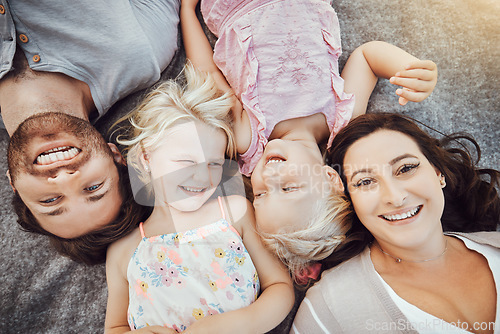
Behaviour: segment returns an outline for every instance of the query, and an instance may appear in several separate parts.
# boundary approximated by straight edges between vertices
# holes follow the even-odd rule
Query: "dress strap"
[[[141,235],[142,238],[146,238],[144,231],[143,224],[143,223],[142,221],[139,225],[139,227]]]
[[[218,196],[218,200],[221,212],[222,218],[225,220],[226,219],[225,214],[224,208],[222,203],[222,199],[221,196]]]

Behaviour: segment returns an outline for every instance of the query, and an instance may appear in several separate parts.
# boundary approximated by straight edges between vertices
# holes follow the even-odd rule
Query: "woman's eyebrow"
[[[351,181],[354,177],[355,176],[360,173],[371,173],[372,171],[372,169],[370,168],[363,168],[365,169],[361,169],[354,172],[350,178]]]
[[[403,154],[395,158],[390,161],[389,162],[389,163],[391,166],[400,161],[406,158],[414,158],[419,159],[416,156],[408,153],[404,154]]]
[[[397,162],[407,158],[413,158],[418,159],[418,157],[414,155],[407,153],[400,155],[389,161],[389,165],[391,165],[391,166],[397,163]],[[354,177],[355,176],[360,173],[371,173],[373,169],[369,168],[364,168],[354,172],[350,178],[351,181]]]

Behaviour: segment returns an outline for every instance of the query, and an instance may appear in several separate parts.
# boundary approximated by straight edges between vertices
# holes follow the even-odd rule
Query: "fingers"
[[[425,69],[431,71],[437,71],[437,66],[433,61],[429,60],[417,60],[410,63],[406,66],[405,65],[405,70],[416,69],[420,68],[421,69]]]
[[[406,65],[404,70],[398,72],[391,78],[416,78],[425,81],[433,81],[437,80],[437,65],[433,61],[427,60],[417,60]]]
[[[402,106],[406,105],[409,101],[405,98],[401,96],[399,98],[399,104]]]
[[[400,71],[390,78],[390,83],[403,87],[396,90],[396,94],[400,96],[399,103],[404,106],[408,101],[417,102],[421,102],[431,94],[437,82],[437,67],[435,63],[429,60],[417,60],[407,65],[404,70]]]
[[[421,80],[430,81],[434,81],[437,77],[437,72],[428,70],[426,69],[410,69],[406,70],[400,71],[395,74],[393,78],[417,78]]]
[[[408,101],[415,102],[420,102],[422,101],[430,95],[430,92],[419,92],[407,89],[408,88],[401,88],[396,90],[396,94],[400,97],[399,100],[400,105],[406,105]]]
[[[390,80],[391,83],[402,87],[405,88],[419,92],[428,92],[433,90],[436,83],[434,80],[423,80],[420,78],[408,78],[396,77],[392,77]]]

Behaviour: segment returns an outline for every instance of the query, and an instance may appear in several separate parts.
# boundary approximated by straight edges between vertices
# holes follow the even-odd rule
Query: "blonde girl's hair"
[[[129,165],[135,168],[141,181],[145,184],[149,183],[150,177],[140,162],[140,156],[149,149],[153,150],[159,146],[166,131],[181,121],[200,121],[209,126],[223,131],[227,138],[226,154],[233,159],[236,153],[235,139],[231,126],[232,122],[231,111],[235,97],[232,92],[221,92],[211,76],[196,69],[189,61],[184,67],[179,77],[185,75],[185,84],[181,84],[179,79],[165,81],[148,94],[140,104],[127,117],[132,127],[127,139],[120,135],[117,139],[118,143],[127,146],[125,151]],[[125,119],[121,118],[117,123]]]
[[[302,273],[307,272],[309,266],[330,256],[335,249],[340,245],[345,238],[345,235],[351,226],[353,210],[350,202],[344,194],[340,194],[335,191],[331,191],[326,197],[316,203],[314,210],[315,214],[310,220],[307,228],[291,232],[277,233],[267,233],[259,231],[265,245],[281,259],[283,263],[287,265],[290,271],[292,276],[297,283],[303,283]]]

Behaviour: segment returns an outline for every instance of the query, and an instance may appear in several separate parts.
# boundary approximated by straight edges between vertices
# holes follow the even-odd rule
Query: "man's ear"
[[[339,190],[340,192],[344,192],[344,185],[339,174],[331,167],[327,165],[322,166],[322,170],[323,169],[328,180],[331,184],[332,188]]]
[[[16,191],[16,190],[12,182],[11,175],[10,176],[10,172],[8,169],[6,172],[6,175],[9,181],[9,183],[12,188],[15,193]]]
[[[116,163],[126,166],[126,162],[118,148],[117,148],[115,144],[111,143],[107,143],[110,148],[112,152],[113,158]]]

